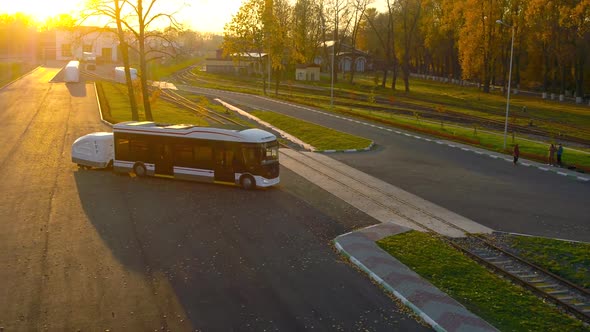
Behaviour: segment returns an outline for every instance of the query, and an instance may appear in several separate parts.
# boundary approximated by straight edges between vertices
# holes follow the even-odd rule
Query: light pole
[[[501,20],[497,20],[496,23],[499,24],[503,25],[512,29],[511,47],[510,58],[509,72],[508,89],[507,93],[506,116],[505,120],[504,139],[504,143],[503,147],[505,151],[506,148],[507,132],[509,112],[510,101],[511,83],[511,79],[512,63],[513,55],[514,33],[515,31],[514,26],[511,26],[505,23]]]
[[[330,109],[333,110],[334,98],[334,68],[335,48],[335,39],[333,42],[333,46],[331,69],[331,100]]]

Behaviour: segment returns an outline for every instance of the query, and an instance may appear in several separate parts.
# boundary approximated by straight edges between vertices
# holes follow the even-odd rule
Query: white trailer
[[[79,61],[71,60],[66,66],[64,70],[65,71],[64,76],[64,81],[67,83],[75,83],[79,82],[80,75],[79,70]]]
[[[119,83],[126,83],[125,71],[125,67],[115,67],[115,81]],[[137,73],[137,69],[133,68],[130,68],[130,73],[132,82],[138,78]]]
[[[105,132],[96,132],[78,138],[72,145],[72,161],[82,167],[89,167],[104,168],[112,166],[114,157],[113,138],[113,133]]]

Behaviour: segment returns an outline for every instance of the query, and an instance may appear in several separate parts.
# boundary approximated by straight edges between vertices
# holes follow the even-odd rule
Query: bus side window
[[[186,167],[188,167],[192,166],[194,158],[193,157],[193,149],[190,145],[182,144],[176,144],[174,147],[175,165]]]
[[[149,162],[151,161],[149,157],[149,148],[147,142],[139,140],[131,140],[129,146],[130,146],[129,157],[133,161],[145,161]]]
[[[213,156],[213,152],[211,147],[209,146],[194,146],[193,149],[194,155],[194,159],[196,166],[200,168],[211,169],[213,164],[212,162]]]
[[[122,160],[129,160],[129,140],[127,139],[118,138],[116,141],[116,147],[115,145],[116,151],[116,158]]]

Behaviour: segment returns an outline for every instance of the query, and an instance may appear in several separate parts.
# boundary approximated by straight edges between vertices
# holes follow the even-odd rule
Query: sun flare
[[[37,21],[42,22],[51,17],[54,17],[60,14],[74,14],[80,11],[84,3],[84,0],[23,0],[19,1],[11,0],[0,0],[0,14],[6,13],[10,14],[21,13],[32,16]]]

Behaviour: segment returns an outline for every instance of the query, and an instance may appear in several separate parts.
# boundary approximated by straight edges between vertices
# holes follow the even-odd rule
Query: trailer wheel
[[[251,190],[255,188],[257,186],[253,177],[249,175],[244,175],[246,176],[242,176],[240,180],[241,187],[246,190]]]
[[[139,177],[145,177],[147,173],[145,165],[142,163],[138,162],[134,164],[133,169],[134,173]]]

